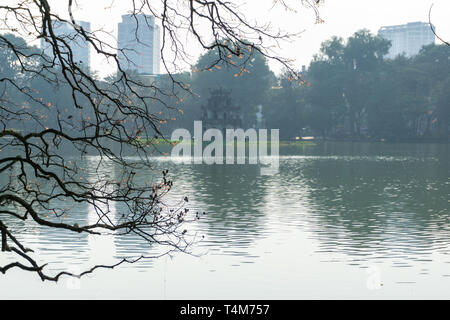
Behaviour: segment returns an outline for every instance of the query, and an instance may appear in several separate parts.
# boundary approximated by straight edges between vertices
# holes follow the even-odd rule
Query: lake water
[[[165,158],[155,158],[155,170],[169,169],[175,186],[166,200],[173,203],[189,195],[188,209],[207,213],[188,232],[205,238],[190,248],[195,255],[178,254],[110,270],[101,270],[79,280],[63,278],[57,284],[40,281],[37,275],[15,270],[0,276],[0,298],[137,298],[160,299],[261,299],[369,298],[450,298],[450,144],[436,144],[337,143],[328,142],[306,147],[285,147],[281,149],[279,173],[264,177],[256,165],[199,165],[175,163]],[[114,258],[155,252],[156,248],[149,248],[136,238],[101,238],[80,234],[65,234],[25,224],[18,226],[22,239],[35,249],[41,259],[51,262],[48,270],[80,270],[97,262],[114,262]],[[91,208],[74,207],[74,216],[81,221],[90,221]],[[95,171],[97,158],[86,158],[86,166]],[[139,179],[151,179],[152,173],[139,172]],[[111,208],[112,213],[118,216],[123,208]],[[114,175],[114,168],[110,167],[107,174]]]

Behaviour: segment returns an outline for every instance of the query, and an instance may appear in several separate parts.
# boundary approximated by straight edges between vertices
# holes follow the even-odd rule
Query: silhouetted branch
[[[137,17],[142,14],[152,14],[162,27],[161,61],[171,82],[167,87],[156,81],[149,81],[133,70],[126,70],[118,55],[122,53],[128,63],[130,48],[119,48],[100,37],[106,32],[86,30],[76,22],[72,0],[67,1],[68,20],[55,13],[47,0],[22,0],[10,5],[0,4],[0,26],[11,34],[0,34],[0,184],[0,222],[2,254],[16,256],[18,260],[0,268],[0,272],[4,273],[13,268],[36,272],[42,280],[57,281],[62,275],[78,277],[92,272],[99,268],[113,268],[125,263],[134,263],[149,257],[144,256],[134,259],[124,259],[113,265],[98,265],[78,275],[64,271],[52,277],[44,272],[46,264],[39,265],[32,255],[33,251],[25,246],[11,227],[17,222],[29,222],[55,230],[96,235],[135,235],[149,244],[159,244],[168,248],[165,254],[176,251],[186,252],[190,243],[185,225],[198,219],[189,215],[183,200],[174,205],[164,204],[164,198],[174,185],[164,170],[159,182],[143,181],[135,178],[140,172],[154,172],[150,161],[153,152],[158,151],[152,141],[156,138],[164,138],[163,127],[168,120],[161,115],[161,107],[180,111],[178,104],[182,92],[190,93],[189,85],[177,79],[177,72],[181,70],[180,63],[191,61],[185,42],[187,34],[205,49],[218,49],[219,57],[216,62],[243,69],[254,51],[282,64],[296,76],[296,72],[290,61],[272,53],[272,46],[299,34],[273,30],[269,24],[251,23],[232,1],[191,0],[187,1],[163,0],[158,2],[145,0],[130,0],[130,12],[136,23],[135,41],[144,42],[138,36],[137,28],[148,28]],[[77,42],[88,43],[95,53],[104,57],[117,68],[116,75],[103,80],[98,79],[77,60],[73,46]],[[96,222],[81,224],[67,222],[73,205],[88,204],[96,215]],[[92,179],[87,178],[85,158],[95,156],[96,165]],[[51,54],[44,54],[42,49],[29,46],[25,40],[40,41],[48,45]],[[117,168],[117,179],[111,179],[103,170],[111,163]],[[121,204],[121,216],[116,222],[109,208],[114,204]],[[71,33],[61,34],[57,29],[57,24],[73,26]],[[313,8],[318,13],[314,2],[300,0],[301,5]],[[245,58],[236,63],[231,58],[241,56],[246,51]],[[62,209],[60,203],[71,204]],[[63,102],[53,102],[59,97]],[[67,154],[77,157],[68,159]]]
[[[449,46],[450,46],[450,43],[441,38],[436,32],[435,28],[431,21],[431,12],[434,4],[433,3],[430,7],[429,12],[429,16],[428,14],[429,20],[429,24],[431,29],[433,33],[436,37],[437,38],[445,44]]]

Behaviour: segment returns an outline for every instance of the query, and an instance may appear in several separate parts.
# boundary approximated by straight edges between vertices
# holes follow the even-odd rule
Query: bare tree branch
[[[429,12],[429,16],[428,14],[429,20],[429,24],[431,29],[433,33],[436,37],[437,38],[445,44],[449,46],[450,46],[450,43],[441,38],[436,32],[435,28],[431,21],[431,15],[432,9],[434,5],[433,3],[430,7]]]
[[[139,39],[137,29],[150,27],[150,20],[143,25],[138,16],[151,14],[162,27],[161,61],[170,83],[167,87],[156,81],[150,82],[134,71],[124,69],[125,62],[132,62],[128,57],[131,48],[118,48],[102,38],[103,30],[94,31],[86,30],[76,22],[73,0],[67,0],[68,20],[54,12],[47,0],[20,0],[11,5],[0,4],[0,28],[10,34],[0,34],[0,53],[4,62],[0,68],[0,225],[2,255],[15,256],[17,260],[0,268],[1,274],[15,268],[37,273],[42,280],[58,281],[61,276],[79,277],[101,268],[114,268],[125,263],[135,263],[143,259],[156,258],[143,255],[133,259],[125,258],[113,265],[98,265],[80,274],[61,272],[53,276],[45,273],[46,264],[39,265],[33,253],[10,227],[18,221],[30,221],[37,225],[69,232],[103,235],[107,234],[136,235],[149,244],[159,244],[167,248],[164,255],[177,251],[187,252],[190,242],[186,225],[198,220],[198,216],[192,216],[185,207],[188,198],[170,206],[163,200],[173,185],[165,169],[157,183],[136,179],[137,172],[152,172],[151,155],[158,150],[153,142],[157,138],[164,138],[163,127],[167,120],[160,113],[161,108],[180,110],[178,104],[183,93],[191,93],[189,85],[179,80],[177,73],[182,70],[181,63],[193,61],[186,47],[186,37],[193,39],[205,50],[217,49],[219,53],[216,64],[223,63],[242,70],[254,51],[279,62],[294,75],[299,75],[289,61],[273,53],[273,45],[299,35],[272,28],[271,23],[261,24],[249,21],[236,4],[230,1],[190,0],[186,1],[162,0],[158,2],[145,0],[130,0],[130,14],[136,19],[135,41],[145,43],[144,39]],[[116,65],[117,73],[105,80],[98,79],[77,60],[73,47],[76,42],[88,43],[94,52]],[[70,223],[64,219],[71,216],[72,206],[61,208],[60,203],[89,205],[96,214],[96,222],[82,224]],[[90,156],[97,156],[95,179],[87,179],[84,160]],[[44,41],[49,47],[52,54],[46,55],[41,49],[30,47],[24,39]],[[101,169],[111,164],[119,168],[116,179],[111,179]],[[124,208],[119,219],[113,219],[110,208],[115,203]],[[299,0],[299,4],[313,9],[319,20],[316,1]],[[56,30],[58,25],[70,25],[73,29],[70,33],[62,34]],[[288,6],[284,1],[276,1],[275,5]],[[119,53],[126,58],[124,62],[119,57]],[[60,97],[61,102],[50,101]]]

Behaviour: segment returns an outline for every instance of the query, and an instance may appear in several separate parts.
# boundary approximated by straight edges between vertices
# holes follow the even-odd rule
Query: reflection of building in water
[[[142,255],[151,256],[150,251],[153,249],[150,243],[140,236],[133,232],[123,235],[119,235],[107,230],[98,230],[107,235],[88,235],[88,241],[90,252],[90,264],[105,264],[118,263],[117,259],[128,258],[136,258]],[[100,157],[87,157],[86,167],[88,168],[87,182],[94,184],[97,183],[96,187],[107,194],[115,192],[115,182],[124,178],[122,174],[121,166],[112,161],[102,160],[102,164],[99,166]],[[104,203],[100,202],[96,202],[97,208],[92,205],[89,206],[87,220],[88,224],[102,223],[112,225],[116,225],[124,222],[125,217],[130,213],[130,208],[126,203],[122,202],[109,201]],[[140,185],[147,182],[152,179],[147,175],[141,179],[136,179],[135,183]],[[149,260],[141,261],[138,266],[147,266],[153,261]],[[107,181],[106,187],[102,187]]]
[[[234,105],[230,95],[231,95],[231,90],[227,90],[222,88],[210,89],[210,97],[209,97],[206,105],[202,106],[202,121],[205,129],[214,128],[219,129],[223,131],[228,128],[238,128],[242,126],[242,117],[240,114],[240,107]]]
[[[103,159],[101,165],[99,165],[100,158],[92,156],[86,158],[86,167],[88,172],[86,178],[88,183],[93,184],[103,192],[108,193],[113,191],[113,183],[116,179],[116,173],[114,169],[114,162]],[[103,264],[110,263],[112,258],[114,258],[116,251],[114,240],[114,235],[95,235],[89,234],[88,239],[88,243],[90,250],[90,263],[94,264],[99,263]],[[92,224],[101,223],[111,225],[116,223],[116,203],[112,201],[102,202],[97,201],[95,206],[91,204],[89,205],[87,215],[87,224]],[[109,182],[105,187],[105,180]]]
[[[421,22],[412,22],[404,25],[386,26],[379,28],[378,35],[386,39],[391,41],[391,47],[386,57],[389,58],[395,58],[396,56],[404,54],[408,57],[418,54],[420,50],[423,46],[431,44],[435,42],[435,36],[431,29],[429,23]]]

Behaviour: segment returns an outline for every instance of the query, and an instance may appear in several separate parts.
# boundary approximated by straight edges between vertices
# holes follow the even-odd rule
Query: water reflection
[[[286,148],[281,150],[280,169],[277,175],[261,177],[259,167],[250,165],[208,165],[176,164],[164,158],[155,158],[153,172],[141,171],[136,174],[138,181],[156,181],[161,170],[169,169],[169,175],[174,181],[174,188],[165,200],[169,206],[189,195],[188,208],[194,212],[198,211],[202,219],[189,231],[206,237],[196,245],[196,251],[205,253],[209,260],[219,256],[239,257],[239,260],[227,260],[231,265],[258,262],[261,256],[272,253],[272,248],[260,248],[260,243],[277,243],[286,257],[313,247],[311,261],[318,259],[324,263],[331,261],[359,267],[366,267],[374,263],[387,263],[393,268],[415,267],[417,274],[429,275],[430,264],[450,264],[450,154],[448,145],[340,143],[324,143],[308,148]],[[61,233],[19,222],[13,227],[20,229],[21,236],[32,242],[51,261],[69,264],[79,261],[96,262],[114,257],[134,256],[159,252],[157,246],[151,246],[136,236],[112,236],[100,239],[94,236]],[[121,171],[111,162],[98,167],[98,158],[86,158],[87,178],[90,183],[107,174],[111,180],[120,179]],[[92,206],[84,207],[78,205],[73,208],[72,221],[94,222],[99,217]],[[128,209],[112,202],[100,208],[107,211],[111,219],[118,219]],[[130,267],[150,268],[153,264],[150,260]],[[72,205],[62,202],[61,206]]]
[[[204,205],[201,212],[205,211],[207,215],[202,226],[207,234],[209,244],[215,246],[236,248],[247,247],[258,238],[266,227],[266,213],[261,206],[266,192],[263,179],[259,174],[259,168],[255,166],[239,166],[213,165],[209,166],[195,166],[191,178],[196,202]]]
[[[107,235],[100,235],[88,234],[89,256],[89,261],[90,265],[105,264],[109,264],[114,263],[110,260],[114,257],[117,250],[115,243],[113,234]],[[100,157],[87,157],[85,161],[85,165],[87,169],[86,177],[87,183],[94,184],[99,181],[103,181],[107,180],[112,182],[117,180],[116,167],[112,161],[104,160],[100,162]],[[114,225],[117,223],[117,214],[116,203],[113,201],[96,201],[95,205],[90,203],[87,210],[87,215],[85,223],[89,225],[99,223]],[[114,191],[112,185],[108,184],[102,188],[98,187],[98,190],[107,193],[111,193]]]
[[[312,157],[302,161],[303,165],[299,166],[299,161],[291,159],[283,163],[281,175],[289,177],[304,176],[304,181],[310,188],[310,202],[311,214],[307,216],[313,237],[319,240],[320,253],[344,253],[353,258],[352,263],[366,262],[370,259],[389,259],[397,266],[408,266],[413,260],[428,260],[427,256],[437,252],[448,254],[449,230],[449,212],[448,208],[450,189],[448,172],[448,167],[443,166],[440,154],[438,158],[429,156],[425,159],[411,157],[375,157],[341,156],[335,159]],[[290,186],[295,189],[295,185]]]
[[[104,264],[113,264],[124,258],[132,260],[142,255],[149,256],[156,254],[152,249],[152,245],[138,235],[132,232],[125,235],[115,233],[101,230],[102,235],[96,235],[92,234],[88,235],[89,255],[89,265]],[[124,178],[124,173],[121,167],[114,162],[103,158],[101,162],[99,157],[87,157],[85,164],[87,171],[87,179],[89,183],[93,183],[106,180],[110,183],[99,189],[107,194],[114,193],[115,182]],[[87,218],[85,222],[89,224],[101,223],[115,225],[119,223],[122,216],[126,216],[130,209],[123,203],[118,203],[114,201],[97,201],[95,205],[89,204]],[[150,180],[150,175],[145,172],[139,172],[136,181],[139,184],[144,182]],[[138,264],[131,266],[145,269],[152,265],[151,259],[144,259]],[[130,265],[124,265],[126,268]]]

